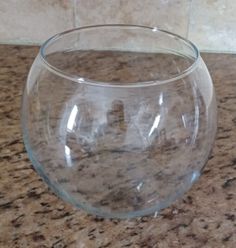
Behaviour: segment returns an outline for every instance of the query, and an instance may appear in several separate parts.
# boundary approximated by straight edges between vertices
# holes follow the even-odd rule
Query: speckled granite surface
[[[56,248],[69,247],[140,247],[177,248],[181,247],[186,248],[212,248],[235,247],[236,241],[236,111],[236,55],[207,54],[203,56],[209,68],[214,81],[218,100],[218,112],[219,118],[218,133],[212,155],[200,179],[185,196],[170,207],[161,212],[158,217],[147,217],[124,221],[98,219],[72,207],[58,199],[46,186],[32,168],[23,145],[19,121],[20,117],[19,109],[22,90],[30,65],[38,51],[38,47],[21,47],[0,45],[0,52],[0,184],[0,247],[52,247]]]

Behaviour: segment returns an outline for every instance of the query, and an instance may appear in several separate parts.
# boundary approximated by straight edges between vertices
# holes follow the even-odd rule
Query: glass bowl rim
[[[103,25],[98,25],[84,26],[77,28],[70,29],[60,33],[56,34],[50,38],[45,41],[41,46],[39,52],[39,57],[46,68],[53,73],[61,77],[74,82],[79,83],[87,84],[97,86],[120,87],[138,87],[163,84],[179,80],[185,77],[195,70],[197,66],[200,59],[200,53],[198,49],[194,43],[187,39],[177,34],[155,27],[151,27],[142,25],[124,24],[101,24]],[[130,28],[149,29],[147,30],[163,33],[168,36],[172,38],[176,38],[180,40],[191,47],[195,54],[194,59],[190,66],[189,66],[184,70],[176,74],[172,77],[167,79],[161,80],[157,80],[145,81],[133,83],[122,83],[106,82],[98,81],[83,77],[79,75],[67,73],[48,62],[47,57],[46,59],[45,51],[49,45],[55,42],[55,41],[68,34],[82,30],[96,29],[103,28],[107,27],[114,28]]]

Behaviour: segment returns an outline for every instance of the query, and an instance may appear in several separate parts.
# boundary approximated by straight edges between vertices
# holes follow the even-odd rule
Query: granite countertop
[[[221,248],[225,247],[234,248],[236,243],[236,108],[236,56],[228,54],[204,54],[203,57],[207,64],[213,79],[218,100],[218,134],[212,154],[199,180],[183,198],[177,201],[170,207],[164,210],[156,217],[145,217],[129,220],[108,220],[94,217],[65,203],[52,193],[35,172],[29,160],[24,147],[20,127],[20,103],[23,87],[31,64],[38,51],[38,47],[0,45],[0,128],[0,247],[52,247],[56,248],[71,247],[110,247],[114,248],[123,247],[194,248]]]

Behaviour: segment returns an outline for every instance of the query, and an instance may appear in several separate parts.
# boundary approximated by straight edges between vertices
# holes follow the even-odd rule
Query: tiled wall
[[[52,35],[64,30],[85,25],[101,24],[106,23],[120,23],[139,24],[159,27],[179,34],[195,42],[201,50],[220,51],[236,51],[236,0],[42,0],[0,0],[0,43],[17,43],[24,44],[35,43],[39,44]]]

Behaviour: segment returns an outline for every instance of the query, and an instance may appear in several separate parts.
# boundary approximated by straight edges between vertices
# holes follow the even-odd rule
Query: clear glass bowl
[[[22,102],[22,124],[25,144],[30,158],[36,170],[50,187],[64,200],[90,213],[105,217],[126,218],[150,214],[168,206],[190,188],[198,178],[212,148],[216,130],[216,105],[213,84],[207,69],[194,44],[179,36],[156,28],[128,25],[101,25],[75,29],[56,35],[44,43],[30,70]]]

